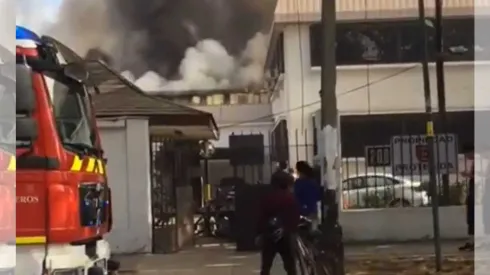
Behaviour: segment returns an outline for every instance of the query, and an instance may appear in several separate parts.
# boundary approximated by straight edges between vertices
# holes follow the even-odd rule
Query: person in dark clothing
[[[286,161],[280,161],[278,165],[278,171],[286,171],[288,168],[288,162]]]
[[[301,210],[300,214],[312,220],[312,229],[316,229],[318,226],[318,204],[322,198],[322,190],[320,184],[316,181],[313,168],[305,161],[301,161],[296,164],[296,169],[299,177],[294,184],[294,193],[297,200],[300,205]]]
[[[473,162],[469,171],[462,172],[464,176],[468,179],[468,185],[466,203],[466,209],[467,211],[466,216],[466,220],[468,228],[468,233],[469,239],[464,245],[459,248],[459,250],[464,251],[470,251],[474,250],[474,234],[475,222],[474,218],[475,212],[475,192],[474,169],[474,150],[472,146],[467,146],[466,151],[469,152],[465,154],[465,159]]]
[[[261,203],[261,210],[259,215],[258,230],[258,235],[261,241],[261,275],[269,275],[276,254],[280,254],[283,262],[285,271],[289,275],[296,275],[296,269],[294,241],[296,232],[298,228],[300,220],[299,207],[293,195],[288,188],[293,184],[292,179],[286,172],[278,173],[271,180],[271,189],[270,193],[266,195]]]
[[[289,179],[285,179],[290,183],[290,186],[288,188],[292,187],[292,186],[294,182],[294,178],[290,172],[288,170],[288,165],[286,161],[281,161],[278,166],[278,168],[272,175],[271,180],[271,184],[273,184],[280,183],[283,179],[287,177]]]

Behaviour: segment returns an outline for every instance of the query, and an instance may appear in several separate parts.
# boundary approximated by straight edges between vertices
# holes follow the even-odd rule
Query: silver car
[[[421,182],[412,180],[407,178],[399,177],[389,174],[382,174],[368,173],[349,177],[343,180],[343,205],[344,209],[355,208],[370,208],[412,206],[422,206],[429,204],[429,198],[426,191],[422,190]]]

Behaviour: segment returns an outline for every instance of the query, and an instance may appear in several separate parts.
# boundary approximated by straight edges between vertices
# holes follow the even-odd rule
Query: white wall
[[[343,228],[344,240],[348,242],[363,242],[367,241],[386,242],[390,242],[427,240],[433,238],[432,217],[431,207],[410,207],[408,208],[373,209],[341,211],[340,216],[340,222]],[[439,207],[440,219],[439,218],[441,239],[461,239],[467,237],[467,233],[465,210],[464,206]],[[477,226],[477,232],[482,230],[479,224]]]
[[[419,112],[424,111],[424,102],[421,67],[417,64],[396,64],[392,65],[350,66],[339,66],[337,70],[337,85],[338,107],[341,114],[394,113],[407,112]],[[290,132],[290,143],[294,141],[292,130],[310,127],[312,113],[319,109],[320,72],[319,68],[310,68],[310,53],[309,26],[305,24],[300,27],[296,25],[288,25],[284,27],[285,76],[284,89],[280,95],[275,97],[272,105],[274,114],[286,115]],[[454,63],[446,63],[445,69],[446,77],[446,98],[448,110],[467,110],[474,108],[474,67],[478,66],[477,70],[490,72],[490,64]],[[437,111],[437,99],[435,69],[432,64],[430,68],[432,99],[433,106]],[[369,87],[366,83],[373,83]],[[300,140],[301,145],[304,140]]]
[[[150,188],[151,184],[150,179],[149,134],[148,121],[144,119],[122,119],[110,121],[97,121],[101,132],[102,145],[108,162],[107,166],[108,180],[112,191],[113,227],[112,231],[108,236],[108,240],[114,253],[146,253],[151,252],[152,245],[151,204]]]

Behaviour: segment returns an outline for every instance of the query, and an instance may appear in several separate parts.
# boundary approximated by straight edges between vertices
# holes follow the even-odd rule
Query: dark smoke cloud
[[[231,56],[239,56],[245,48],[248,42],[257,32],[266,31],[270,29],[277,0],[115,0],[65,0],[61,9],[59,22],[50,32],[56,36],[83,55],[92,48],[91,57],[97,56],[97,50],[109,54],[116,67],[121,71],[129,71],[137,78],[150,70],[167,79],[180,79],[179,66],[186,53],[186,49],[205,39],[211,39],[219,41]]]
[[[122,70],[131,70],[136,77],[147,71],[154,71],[168,78],[178,77],[178,67],[185,54],[186,49],[195,45],[199,40],[210,38],[219,41],[231,55],[238,55],[244,48],[248,40],[256,33],[270,26],[275,5],[274,1],[260,0],[137,0],[108,0],[113,11],[111,21],[115,27],[122,26],[126,41],[121,43],[131,47],[121,50],[122,57],[137,53],[142,60],[129,60],[120,64]],[[132,48],[134,35],[138,35],[140,40],[146,40],[136,49]]]

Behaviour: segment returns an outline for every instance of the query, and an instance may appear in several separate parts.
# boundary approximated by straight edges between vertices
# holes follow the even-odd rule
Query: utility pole
[[[430,188],[432,203],[431,203],[433,218],[433,225],[434,243],[436,263],[436,271],[441,271],[442,265],[439,220],[439,199],[436,176],[436,170],[435,145],[433,121],[433,117],[431,97],[429,71],[428,63],[429,59],[429,51],[427,33],[427,27],[424,0],[418,0],[419,16],[419,23],[420,23],[423,45],[423,53],[421,62],[423,71],[423,82],[426,116],[426,136],[429,153],[429,164]]]
[[[322,171],[322,184],[325,188],[325,193],[322,212],[322,225],[325,236],[328,240],[328,249],[331,249],[337,257],[339,265],[334,267],[334,275],[345,275],[344,260],[344,250],[342,233],[342,229],[339,223],[339,202],[342,189],[340,182],[340,165],[341,161],[340,146],[340,133],[338,127],[339,119],[337,107],[336,84],[336,0],[322,0],[321,25],[322,30],[321,81],[321,89],[320,93],[321,101],[321,116],[322,138],[321,142],[323,146]]]
[[[437,88],[437,92],[439,115],[439,121],[442,131],[446,135],[448,130],[447,125],[446,103],[445,92],[445,87],[444,64],[445,54],[442,35],[443,35],[442,16],[442,0],[435,0],[435,35],[436,57],[436,70]],[[449,174],[447,170],[442,173],[442,195],[443,200],[442,204],[445,205],[449,204]],[[448,143],[445,141],[445,160],[438,160],[444,162],[449,162],[448,153]]]

